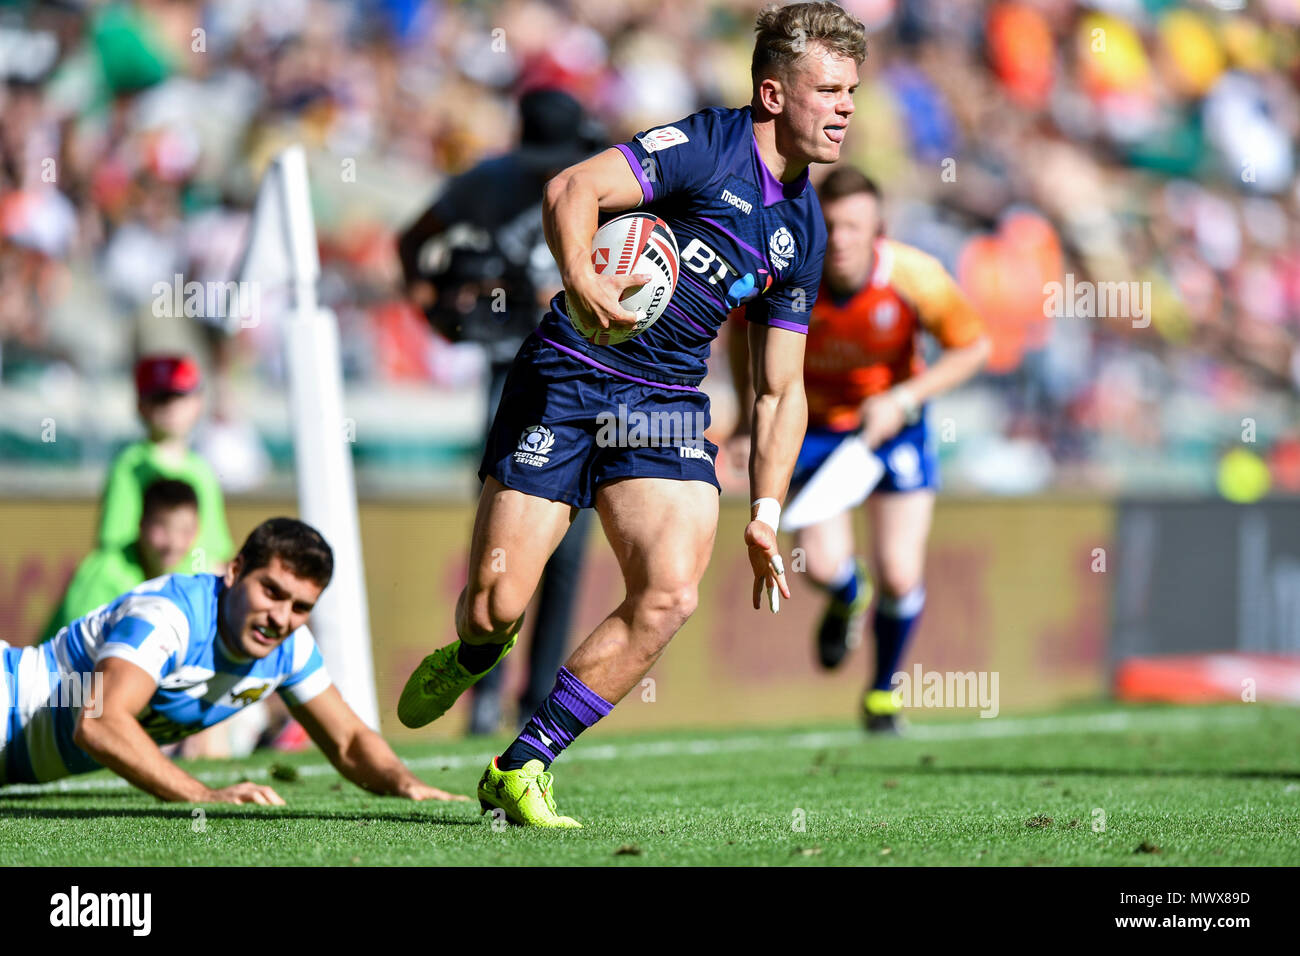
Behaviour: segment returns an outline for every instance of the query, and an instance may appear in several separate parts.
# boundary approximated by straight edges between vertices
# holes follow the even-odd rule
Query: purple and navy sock
[[[539,759],[547,767],[584,731],[610,712],[614,707],[590,689],[567,668],[561,666],[554,688],[515,740],[497,760],[498,768],[506,771],[520,769],[530,760]]]
[[[889,691],[894,689],[891,680],[899,665],[906,645],[924,608],[926,594],[923,586],[919,586],[897,599],[881,593],[878,600],[873,623],[876,646],[876,666],[873,689]]]

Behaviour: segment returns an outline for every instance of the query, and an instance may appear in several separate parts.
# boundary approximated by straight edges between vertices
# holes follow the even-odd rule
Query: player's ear
[[[224,576],[224,582],[227,588],[231,587],[238,578],[242,570],[243,562],[243,558],[242,554],[237,554],[228,564]]]
[[[775,76],[767,76],[759,84],[756,95],[759,103],[767,113],[774,115],[778,115],[783,112],[785,93],[781,80]]]

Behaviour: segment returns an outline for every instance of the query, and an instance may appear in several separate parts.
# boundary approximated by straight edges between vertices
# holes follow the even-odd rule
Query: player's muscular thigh
[[[627,589],[627,605],[633,622],[633,639],[644,645],[641,649],[656,655],[696,608],[698,597],[698,583],[708,565],[716,532],[718,509],[718,491],[704,482],[658,479],[631,479],[603,486],[598,502],[603,524],[622,571]]]
[[[506,488],[489,476],[481,494],[473,531],[467,583],[457,606],[457,628],[461,637],[469,643],[479,643],[508,633],[531,599],[548,559],[566,532],[571,519],[572,510],[569,505],[528,495]]]

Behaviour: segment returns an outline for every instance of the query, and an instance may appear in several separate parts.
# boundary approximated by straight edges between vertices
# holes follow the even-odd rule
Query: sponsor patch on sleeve
[[[675,126],[666,126],[649,131],[636,138],[648,154],[659,150],[669,148],[689,141],[688,136]]]

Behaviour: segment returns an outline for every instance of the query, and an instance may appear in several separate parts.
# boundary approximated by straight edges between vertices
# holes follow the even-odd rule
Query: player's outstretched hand
[[[211,791],[204,802],[240,804],[252,804],[281,806],[285,805],[284,799],[269,786],[246,781],[223,788]]]
[[[590,330],[598,326],[604,329],[632,328],[639,320],[638,314],[624,309],[619,303],[625,289],[640,287],[654,277],[645,274],[625,275],[603,275],[594,273],[579,287],[576,282],[572,288],[566,288],[566,303],[572,315]]]
[[[464,795],[450,793],[428,785],[420,781],[407,787],[400,795],[405,798],[417,801],[431,800],[448,801],[465,801],[469,798]]]
[[[749,522],[744,535],[750,561],[755,577],[753,589],[753,607],[760,610],[762,594],[766,591],[769,596],[772,613],[779,612],[780,597],[790,599],[790,592],[785,578],[783,564],[778,548],[776,532],[765,522],[756,519]]]

